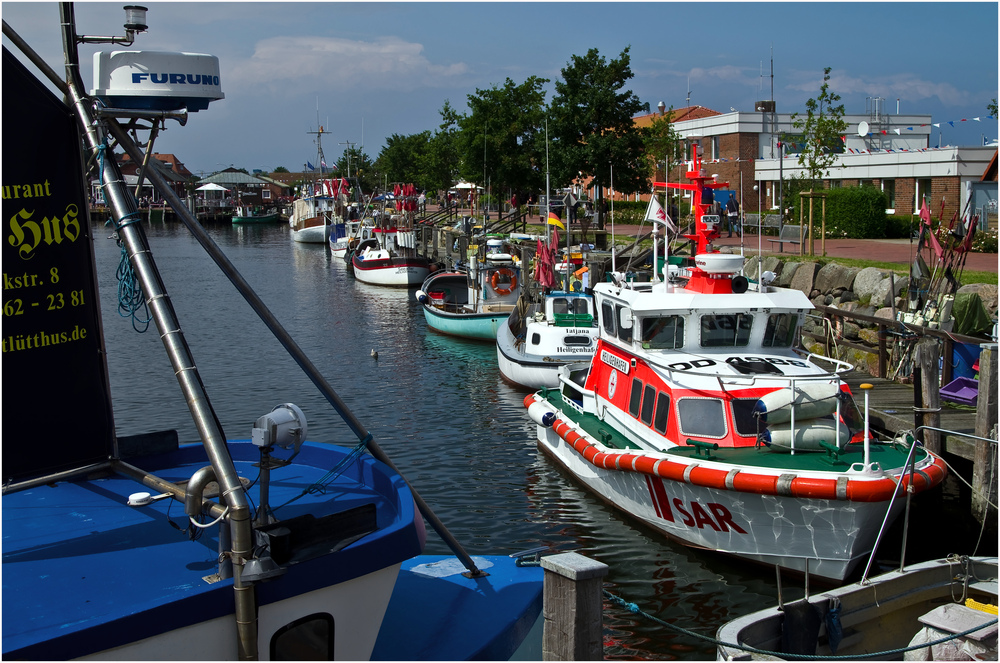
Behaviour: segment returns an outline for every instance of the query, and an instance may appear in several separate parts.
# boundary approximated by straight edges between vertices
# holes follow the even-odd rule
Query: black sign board
[[[4,47],[3,52],[2,144],[3,284],[2,366],[3,374],[3,480],[5,484],[103,460],[112,454],[114,426],[103,351],[99,304],[85,182],[82,174],[81,141],[70,111]]]

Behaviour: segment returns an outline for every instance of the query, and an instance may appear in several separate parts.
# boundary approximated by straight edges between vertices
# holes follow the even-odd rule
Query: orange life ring
[[[513,271],[507,268],[501,268],[493,273],[490,282],[491,286],[496,293],[502,296],[508,295],[517,287],[517,276]],[[508,282],[506,287],[499,286],[500,276],[507,276]]]

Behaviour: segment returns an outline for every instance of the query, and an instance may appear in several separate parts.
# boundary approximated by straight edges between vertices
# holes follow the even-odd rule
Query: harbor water
[[[505,554],[541,546],[560,552],[575,551],[609,565],[604,588],[658,618],[707,636],[704,640],[671,632],[606,600],[604,608],[606,658],[715,659],[715,647],[709,640],[724,621],[777,603],[775,570],[680,546],[622,516],[574,483],[535,447],[534,429],[521,402],[526,394],[501,381],[493,345],[444,337],[428,329],[412,290],[384,288],[357,282],[326,246],[292,242],[287,225],[231,226],[222,224],[206,227],[213,238],[414,487],[471,554]],[[147,230],[152,251],[216,413],[228,438],[249,438],[253,421],[279,404],[291,401],[305,412],[310,440],[347,446],[358,443],[330,405],[266,329],[232,285],[180,223],[153,223]],[[119,314],[116,272],[122,254],[102,220],[95,219],[95,249],[116,426],[119,436],[176,428],[182,443],[199,440],[154,325],[141,334],[142,323]],[[916,503],[911,518],[907,561],[973,550],[939,528],[941,505],[957,501],[961,487],[949,481],[944,490]],[[881,549],[888,563],[899,559],[899,525]],[[784,578],[783,596],[786,601],[802,597],[802,579]],[[448,553],[447,547],[429,530],[426,553]]]

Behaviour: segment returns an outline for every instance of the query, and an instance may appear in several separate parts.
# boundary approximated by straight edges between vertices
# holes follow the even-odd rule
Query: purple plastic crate
[[[960,376],[940,389],[940,394],[943,399],[961,404],[974,406],[977,404],[978,392],[978,380]]]

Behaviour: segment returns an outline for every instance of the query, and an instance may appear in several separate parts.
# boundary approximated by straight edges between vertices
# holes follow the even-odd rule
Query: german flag
[[[556,226],[561,229],[565,230],[565,227],[563,223],[555,212],[550,211],[548,217],[547,224]]]

